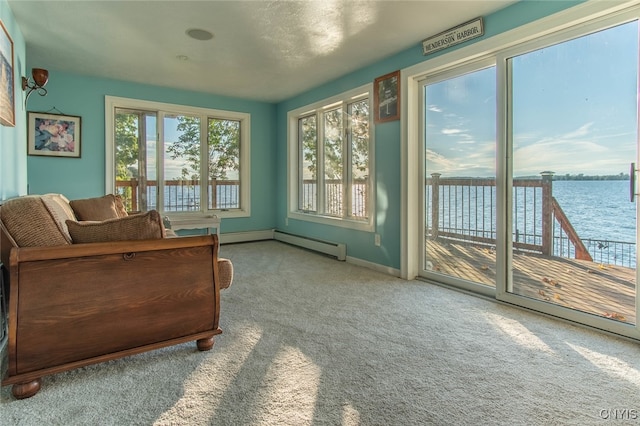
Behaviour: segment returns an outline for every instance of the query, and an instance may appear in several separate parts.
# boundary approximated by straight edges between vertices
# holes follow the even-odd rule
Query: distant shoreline
[[[586,181],[584,180],[629,180],[629,174],[621,174],[617,175],[558,175],[554,175],[553,178],[554,181],[567,180]]]

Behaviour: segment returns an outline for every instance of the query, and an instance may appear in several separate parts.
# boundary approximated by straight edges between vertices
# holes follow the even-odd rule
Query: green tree
[[[342,108],[338,108],[324,113],[324,173],[326,178],[332,180],[341,180],[343,171],[343,133]]]
[[[352,141],[352,166],[354,171],[357,171],[366,176],[369,172],[369,105],[367,100],[365,100],[351,104],[351,112],[350,117]]]
[[[209,119],[207,129],[209,179],[228,179],[228,171],[239,171],[239,156],[240,122],[232,120],[214,119]],[[189,166],[182,169],[182,179],[188,179],[199,180],[201,171],[200,156],[200,117],[179,116],[177,129],[180,135],[177,141],[166,145],[166,151],[170,154],[172,159],[184,159]]]
[[[137,178],[137,167],[139,151],[138,122],[140,118],[138,114],[132,113],[116,113],[115,132],[116,145],[115,143],[116,180],[129,180],[132,178]]]
[[[341,179],[343,168],[343,125],[349,124],[352,140],[352,165],[354,169],[367,175],[369,168],[369,106],[367,100],[363,100],[349,105],[350,114],[343,114],[342,108],[327,111],[322,116],[324,128],[324,171],[327,179]],[[315,116],[310,116],[301,120],[302,150],[305,163],[307,168],[315,179],[318,165],[317,160],[317,125]]]

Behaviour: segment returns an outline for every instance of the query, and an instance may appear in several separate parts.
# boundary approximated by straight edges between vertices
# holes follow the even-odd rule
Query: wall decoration
[[[442,32],[436,35],[423,40],[423,55],[427,55],[469,40],[484,35],[483,17],[479,17]]]
[[[375,114],[374,121],[378,123],[396,120],[400,119],[400,72],[399,70],[374,79],[374,104]]]
[[[13,41],[2,21],[0,21],[0,124],[7,126],[15,126],[15,113],[14,90],[14,68],[13,59],[14,55],[13,46]]]
[[[28,155],[32,155],[79,158],[81,146],[81,117],[37,112],[28,112]]]

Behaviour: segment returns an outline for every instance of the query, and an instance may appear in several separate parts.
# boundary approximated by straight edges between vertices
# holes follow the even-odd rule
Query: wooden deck
[[[636,324],[635,303],[635,269],[611,265],[604,265],[587,261],[545,256],[537,254],[513,254],[514,293],[520,295],[541,300],[632,324]],[[445,240],[435,241],[427,240],[427,253],[428,267],[433,271],[494,287],[496,278],[496,251],[484,246],[450,242]]]

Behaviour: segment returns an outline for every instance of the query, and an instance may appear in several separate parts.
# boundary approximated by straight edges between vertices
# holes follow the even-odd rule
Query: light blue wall
[[[375,232],[358,231],[290,219],[287,226],[285,220],[287,213],[287,125],[286,118],[289,111],[341,93],[348,90],[371,82],[377,77],[425,61],[422,51],[421,41],[417,41],[415,46],[368,67],[364,68],[278,104],[277,122],[278,126],[277,150],[278,174],[277,178],[278,198],[276,217],[276,228],[287,232],[310,237],[345,243],[347,247],[347,255],[377,264],[399,269],[401,252],[400,243],[401,207],[400,202],[401,180],[401,134],[400,121],[389,122],[376,125],[375,132],[375,172],[377,205],[375,215]],[[583,2],[584,1],[522,1],[484,18],[485,35],[472,41],[430,55],[429,59],[501,33]],[[381,235],[381,247],[374,246],[374,232]],[[432,35],[426,28],[425,38]]]
[[[82,116],[82,157],[78,159],[54,158],[25,156],[26,147],[25,112],[21,111],[17,130],[2,128],[2,145],[0,169],[2,195],[24,193],[26,189],[24,165],[28,166],[29,193],[62,192],[72,199],[104,194],[104,96],[109,95],[196,106],[247,112],[252,116],[252,150],[251,155],[252,217],[247,219],[229,219],[224,221],[223,232],[248,231],[275,228],[301,235],[346,243],[349,256],[393,268],[400,268],[401,175],[400,120],[376,126],[375,162],[377,203],[375,215],[375,231],[381,235],[381,247],[374,246],[374,233],[364,232],[293,220],[285,225],[287,210],[287,149],[286,116],[288,111],[371,82],[375,77],[425,61],[419,39],[415,46],[376,63],[275,105],[126,82],[82,76],[50,70],[49,95],[43,98],[33,95],[29,100],[29,111],[47,111],[54,108],[65,113]],[[485,18],[485,39],[495,35],[582,2],[578,1],[531,1],[525,0]],[[14,32],[20,68],[48,67],[31,57],[24,67],[24,42],[18,29],[12,29],[14,22],[5,0],[0,0],[0,12]],[[425,28],[425,37],[433,35]],[[4,147],[7,140],[11,147]]]
[[[14,90],[15,112],[15,127],[11,127],[0,125],[0,201],[16,196],[25,194],[27,190],[26,143],[26,134],[24,100],[24,94],[20,85],[21,77],[24,73],[26,61],[26,51],[24,38],[15,21],[13,14],[5,0],[0,0],[0,19],[9,33],[14,45]]]
[[[252,217],[224,219],[223,232],[230,232],[269,229],[273,227],[276,162],[272,146],[275,139],[275,106],[271,104],[114,80],[76,75],[49,69],[48,95],[43,98],[33,93],[28,102],[28,111],[50,112],[81,116],[82,125],[81,146],[81,158],[71,158],[27,156],[29,193],[36,194],[59,192],[71,199],[84,198],[103,195],[105,190],[105,95],[216,109],[251,113],[251,189]],[[44,64],[29,62],[28,67],[48,67]]]

